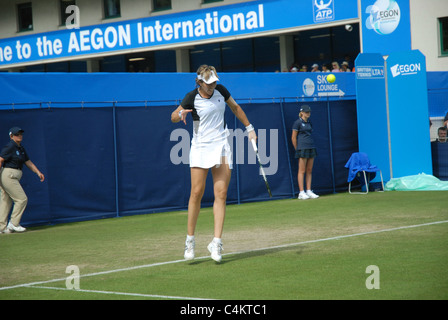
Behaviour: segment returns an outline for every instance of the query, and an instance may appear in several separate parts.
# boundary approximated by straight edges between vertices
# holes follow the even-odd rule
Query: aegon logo
[[[391,67],[390,69],[393,76],[394,77],[401,75],[411,75],[416,74],[421,71],[421,65],[420,63],[417,63],[413,64],[405,64],[403,65],[397,64]]]
[[[400,8],[396,0],[377,0],[374,4],[366,8],[366,13],[369,14],[365,22],[367,29],[373,29],[377,33],[381,35],[389,34],[395,31],[399,24],[400,20],[401,13]]]
[[[388,18],[398,17],[400,15],[400,11],[397,9],[395,9],[393,10],[380,11],[376,14],[378,14],[379,18],[383,19]]]

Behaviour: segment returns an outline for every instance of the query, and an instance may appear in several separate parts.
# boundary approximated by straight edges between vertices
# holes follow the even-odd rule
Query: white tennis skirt
[[[233,170],[232,153],[227,138],[217,142],[201,143],[195,143],[193,139],[190,151],[190,167],[211,168],[215,166],[219,167],[222,163],[222,157],[225,157],[226,164],[229,164],[229,168]]]

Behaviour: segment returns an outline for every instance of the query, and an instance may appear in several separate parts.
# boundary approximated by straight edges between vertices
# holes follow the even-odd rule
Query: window
[[[118,0],[104,0],[104,16],[106,19],[111,18],[121,17],[120,5],[120,1]]]
[[[190,49],[190,72],[196,72],[200,65],[204,64],[213,65],[218,72],[222,71],[221,62],[221,43],[209,43],[211,44],[195,45],[194,49]]]
[[[222,71],[227,72],[254,72],[253,50],[253,46],[252,39],[242,39],[238,40],[222,42],[220,47],[221,53],[221,63]]]
[[[172,7],[171,0],[153,0],[153,10],[155,11],[170,10]]]
[[[442,17],[444,18],[439,18],[440,32],[440,52],[442,56],[448,56],[448,17]]]
[[[318,63],[321,71],[322,63],[327,65],[336,60],[340,64],[344,61],[348,61],[351,69],[353,66],[353,61],[358,55],[360,51],[359,30],[359,24],[352,24],[352,31],[348,32],[344,25],[340,26],[322,28],[311,30],[300,31],[294,35],[294,42],[295,62],[298,66],[307,65],[309,71],[312,64]]]
[[[25,31],[29,31],[33,30],[32,8],[32,6],[31,2],[28,3],[18,4],[17,9],[18,7],[18,31],[20,32]]]
[[[218,72],[273,72],[280,69],[280,58],[279,41],[278,37],[261,37],[252,39],[245,39],[214,43],[194,46],[194,49],[190,49],[190,71],[195,72],[200,65],[205,64],[212,65],[216,68]]]
[[[66,12],[67,7],[72,5],[76,5],[76,1],[74,0],[60,0],[60,8],[61,26],[66,24],[66,21],[69,16],[73,14],[71,12],[67,13]]]

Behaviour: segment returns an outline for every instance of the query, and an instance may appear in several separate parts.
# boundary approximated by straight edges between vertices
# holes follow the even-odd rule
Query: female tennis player
[[[312,174],[314,159],[317,155],[316,149],[312,135],[312,125],[309,120],[311,112],[309,105],[302,105],[299,114],[299,118],[294,123],[292,129],[292,135],[291,137],[292,143],[296,151],[295,158],[298,158],[298,183],[300,192],[299,193],[298,199],[304,200],[309,199],[314,199],[320,197],[311,190]],[[305,172],[306,174],[306,193],[304,189],[304,182]]]
[[[212,259],[219,263],[222,259],[222,244],[221,240],[225,216],[227,193],[231,175],[232,163],[232,154],[228,140],[229,132],[225,123],[224,116],[226,103],[235,115],[247,129],[249,139],[257,139],[256,134],[245,113],[232,97],[228,90],[222,84],[216,84],[219,80],[216,70],[213,66],[203,65],[198,68],[196,80],[197,88],[187,93],[180,105],[171,115],[171,121],[175,123],[182,121],[186,124],[186,116],[191,113],[193,120],[193,135],[190,152],[191,190],[188,206],[188,214],[187,235],[184,256],[186,260],[194,259],[195,240],[194,235],[202,199],[204,193],[207,175],[210,168],[213,178],[214,200],[213,210],[214,216],[214,238],[208,246]]]

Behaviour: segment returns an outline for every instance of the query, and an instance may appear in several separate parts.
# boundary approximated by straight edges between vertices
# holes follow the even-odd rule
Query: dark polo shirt
[[[4,160],[3,167],[23,170],[22,169],[24,163],[29,160],[29,158],[23,146],[18,145],[11,139],[8,144],[1,150],[0,155]]]
[[[313,141],[312,135],[312,131],[313,131],[311,122],[309,121],[305,122],[304,120],[299,117],[300,118],[296,120],[293,125],[292,130],[298,131],[297,142],[297,150],[310,149],[315,148],[314,139]]]

